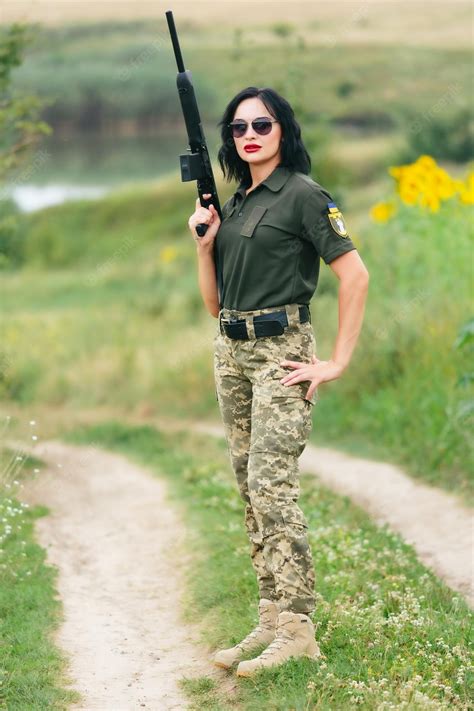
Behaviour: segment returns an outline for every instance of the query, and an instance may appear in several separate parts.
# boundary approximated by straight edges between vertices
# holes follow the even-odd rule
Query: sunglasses
[[[273,123],[278,123],[277,120],[262,117],[253,120],[251,124],[255,132],[260,135],[267,135],[271,132]],[[249,123],[243,120],[239,120],[229,123],[228,125],[231,129],[233,137],[243,137],[247,130]]]

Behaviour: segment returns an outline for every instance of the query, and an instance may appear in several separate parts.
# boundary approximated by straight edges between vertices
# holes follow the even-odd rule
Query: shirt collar
[[[278,192],[285,184],[290,176],[291,172],[286,166],[278,165],[266,179],[258,185],[264,185],[274,192]],[[244,199],[246,187],[241,182],[235,194],[238,195]]]

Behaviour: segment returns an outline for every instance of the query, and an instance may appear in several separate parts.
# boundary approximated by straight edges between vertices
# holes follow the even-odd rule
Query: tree
[[[13,170],[20,167],[29,160],[29,164],[14,181],[20,183],[28,179],[47,155],[46,151],[40,152],[30,161],[31,151],[42,135],[51,133],[51,127],[39,118],[43,102],[34,96],[21,95],[12,88],[12,70],[21,64],[24,50],[33,37],[33,27],[16,23],[8,27],[0,29],[0,185]],[[23,261],[24,232],[21,217],[15,203],[9,198],[8,189],[0,189],[0,269],[19,266]]]
[[[37,97],[19,94],[12,88],[12,70],[21,64],[25,48],[33,39],[34,25],[15,23],[5,28],[0,28],[0,181],[4,181],[8,173],[23,164],[42,135],[51,133],[51,127],[40,119],[40,112],[45,103]]]

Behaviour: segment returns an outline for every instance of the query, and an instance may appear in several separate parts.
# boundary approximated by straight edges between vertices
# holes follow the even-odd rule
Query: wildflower
[[[410,206],[417,206],[432,212],[438,212],[443,201],[448,200],[457,195],[459,200],[463,204],[474,204],[474,171],[471,171],[465,181],[454,179],[428,155],[421,155],[414,163],[397,166],[391,166],[388,170],[389,174],[395,179],[397,192],[402,202]],[[385,222],[388,218],[385,206],[390,203],[379,203],[372,208],[371,213],[373,219]]]
[[[425,168],[428,170],[436,168],[436,163],[434,159],[430,156],[428,155],[423,155],[418,158],[416,165],[423,167],[421,168]]]
[[[371,208],[370,213],[373,220],[379,222],[386,222],[394,215],[395,211],[395,207],[393,203],[387,202],[378,203]]]
[[[474,204],[474,170],[471,171],[466,180],[464,184],[462,182],[459,190],[460,200],[463,204],[469,205],[470,204]]]
[[[178,253],[176,249],[172,246],[168,246],[162,248],[159,255],[159,260],[161,264],[167,264],[173,262],[176,258]]]

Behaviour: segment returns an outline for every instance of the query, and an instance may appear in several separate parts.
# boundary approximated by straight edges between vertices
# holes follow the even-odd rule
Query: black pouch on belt
[[[286,311],[277,311],[275,312],[261,314],[253,318],[253,323],[256,337],[279,335],[284,334],[284,328],[288,326],[288,321]],[[245,340],[249,338],[247,331],[245,319],[239,319],[232,321],[232,319],[228,322],[223,321],[222,325],[227,336],[232,339]],[[300,322],[303,323],[310,320],[310,312],[308,306],[300,306],[299,309]]]

